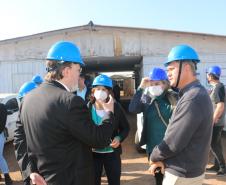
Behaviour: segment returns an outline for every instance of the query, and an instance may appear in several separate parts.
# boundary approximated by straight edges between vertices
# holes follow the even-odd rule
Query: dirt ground
[[[126,140],[123,144],[122,167],[122,171],[121,184],[124,185],[149,185],[153,184],[154,185],[154,180],[152,176],[148,174],[146,170],[148,169],[147,159],[145,154],[141,154],[137,152],[135,148],[133,143],[134,141],[134,136],[136,128],[136,116],[134,115],[128,114],[128,118],[130,122],[131,126],[131,131],[128,138]],[[10,174],[12,178],[14,181],[14,185],[23,185],[19,169],[17,163],[15,159],[14,151],[12,143],[8,143],[7,145],[6,143],[4,154],[6,158],[9,165],[10,170]],[[204,185],[226,185],[226,176],[220,177],[216,177],[215,173],[206,173],[206,178],[204,182]],[[224,154],[226,160],[226,133],[224,133],[223,136],[223,140]],[[107,182],[106,178],[102,178],[102,184],[107,184]],[[0,184],[4,184],[3,179],[2,181],[1,179]]]

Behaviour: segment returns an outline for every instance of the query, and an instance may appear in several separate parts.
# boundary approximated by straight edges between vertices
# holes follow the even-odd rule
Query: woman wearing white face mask
[[[104,148],[94,148],[93,153],[95,173],[95,185],[101,185],[101,176],[103,168],[105,169],[109,185],[120,185],[121,167],[121,161],[120,154],[122,153],[121,144],[124,139],[128,136],[129,130],[129,124],[124,112],[120,104],[115,101],[114,106],[114,121],[116,125],[115,129],[112,136],[111,140],[109,140],[109,145]],[[98,75],[94,80],[92,86],[90,101],[88,104],[89,109],[93,120],[96,125],[102,125],[102,119],[106,113],[103,108],[100,102],[103,101],[108,101],[109,95],[113,96],[112,85],[112,79],[105,75]]]
[[[148,159],[154,147],[162,141],[174,107],[176,104],[177,98],[177,94],[168,88],[170,87],[168,82],[166,73],[163,69],[159,68],[153,68],[150,72],[149,77],[143,78],[139,87],[136,93],[130,103],[129,107],[129,111],[137,114],[143,112],[144,120],[140,143],[141,146],[146,144],[146,151],[148,155]],[[160,172],[156,172],[155,178],[157,185],[162,185],[163,176]]]

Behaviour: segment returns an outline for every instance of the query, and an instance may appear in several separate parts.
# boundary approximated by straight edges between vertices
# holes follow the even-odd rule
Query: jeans
[[[0,168],[3,174],[9,173],[9,171],[7,163],[3,155],[3,154],[5,139],[3,131],[0,135]]]
[[[223,128],[223,126],[214,126],[213,129],[213,131],[211,145],[211,151],[212,151],[215,158],[215,166],[221,168],[225,169],[225,161],[223,156],[223,152],[221,140],[221,136]]]

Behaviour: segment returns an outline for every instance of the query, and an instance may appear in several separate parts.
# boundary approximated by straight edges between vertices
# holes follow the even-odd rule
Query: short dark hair
[[[211,73],[208,73],[209,76],[214,80],[219,80],[219,77]]]
[[[192,60],[185,60],[184,59],[183,64],[188,64],[190,67],[194,75],[195,76],[196,76],[196,72],[197,68],[196,62],[195,62]]]

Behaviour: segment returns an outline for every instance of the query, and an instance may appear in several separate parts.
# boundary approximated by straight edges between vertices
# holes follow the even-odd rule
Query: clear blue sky
[[[226,35],[226,0],[144,0],[1,0],[0,7],[0,40],[33,34],[42,32],[87,24],[91,19],[96,24],[118,26],[151,28],[183,31],[207,33],[213,34]]]

